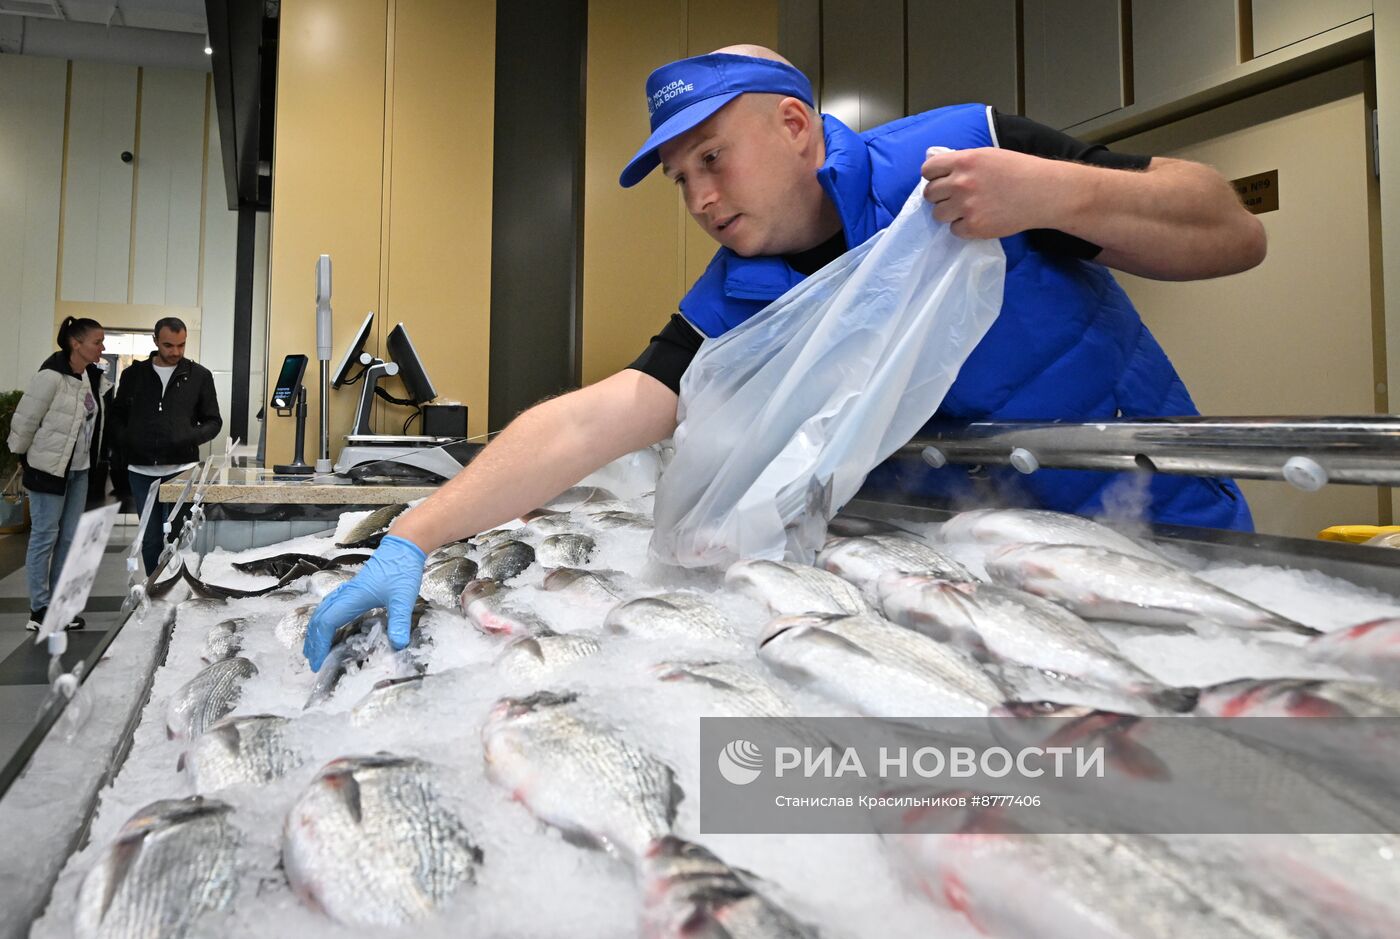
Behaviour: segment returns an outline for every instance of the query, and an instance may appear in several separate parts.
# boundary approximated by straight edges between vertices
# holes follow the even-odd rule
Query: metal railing
[[[902,456],[921,457],[930,464],[1010,465],[1025,474],[1043,468],[1132,471],[1258,479],[1282,479],[1310,492],[1330,483],[1369,485],[1400,485],[1400,416],[1365,416],[1357,417],[1192,417],[1141,419],[1111,419],[1089,422],[979,422],[928,429],[900,450]]]

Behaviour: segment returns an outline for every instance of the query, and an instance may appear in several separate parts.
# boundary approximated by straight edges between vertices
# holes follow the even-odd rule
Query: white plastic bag
[[[682,379],[674,456],[658,484],[651,555],[662,562],[690,567],[727,564],[743,557],[811,561],[824,539],[828,518],[854,496],[870,470],[908,441],[938,408],[963,363],[994,322],[1002,302],[1005,258],[998,240],[963,240],[933,218],[920,182],[890,226],[802,282],[752,318],[717,339],[705,341]]]

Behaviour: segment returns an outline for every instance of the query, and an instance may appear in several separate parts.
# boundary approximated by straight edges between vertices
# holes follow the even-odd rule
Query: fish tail
[[[1199,687],[1167,687],[1157,688],[1147,693],[1145,698],[1155,707],[1175,713],[1186,713],[1194,710],[1199,699],[1200,691]]]
[[[1279,616],[1278,627],[1302,636],[1314,638],[1323,635],[1323,631],[1316,628],[1281,617]]]

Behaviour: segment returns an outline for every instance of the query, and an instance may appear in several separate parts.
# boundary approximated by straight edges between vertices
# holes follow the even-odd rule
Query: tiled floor
[[[2,535],[0,539],[0,767],[5,764],[31,731],[41,703],[48,691],[46,680],[48,660],[47,649],[34,643],[34,635],[23,628],[28,619],[28,602],[24,569],[25,535]],[[118,523],[114,528],[84,615],[87,627],[81,638],[74,638],[65,662],[70,668],[76,651],[89,651],[118,620],[127,582],[125,559],[135,533],[134,516],[118,516]]]

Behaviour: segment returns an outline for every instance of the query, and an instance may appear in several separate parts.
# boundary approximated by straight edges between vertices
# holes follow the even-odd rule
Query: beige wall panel
[[[1181,90],[1232,68],[1239,63],[1238,4],[1218,0],[1135,0],[1131,7],[1133,56],[1134,98],[1139,102],[1170,100],[1181,96]]]
[[[1025,115],[1056,128],[1064,128],[1123,107],[1120,5],[1119,0],[1024,0]]]
[[[856,131],[868,130],[904,115],[905,81],[904,56],[904,4],[898,0],[823,0],[822,63],[823,109]]]
[[[1210,164],[1230,179],[1278,169],[1280,209],[1259,216],[1269,237],[1268,257],[1258,268],[1229,278],[1173,285],[1120,275],[1119,279],[1175,363],[1203,414],[1216,415],[1349,415],[1374,413],[1374,386],[1367,176],[1369,171],[1362,66],[1359,62],[1115,144],[1117,149],[1186,158]],[[1377,522],[1377,492],[1372,488],[1336,485],[1308,495],[1280,482],[1243,483],[1260,531],[1309,537],[1329,524]]]
[[[911,114],[947,105],[969,102],[991,104],[1004,113],[1017,114],[1017,72],[1018,66],[1015,0],[982,0],[976,4],[956,0],[908,0],[908,109]]]
[[[384,338],[396,322],[403,321],[441,398],[467,403],[470,434],[485,434],[487,429],[491,264],[495,14],[494,0],[396,0],[393,23],[394,36],[391,169],[389,198],[387,303],[379,333]],[[382,433],[396,433],[410,410],[388,406]],[[446,120],[443,103],[452,102]]]
[[[692,224],[679,207],[674,186],[656,171],[630,190],[618,185],[618,173],[649,134],[644,88],[646,77],[657,66],[685,55],[685,0],[663,0],[639,6],[594,1],[589,7],[586,82],[582,381],[589,385],[625,367],[677,309],[683,277],[682,224]]]
[[[64,60],[26,56],[0,55],[0,188],[0,337],[0,391],[23,388],[44,357],[54,348],[53,311],[58,250],[65,93],[68,69]]]
[[[283,0],[281,11],[269,291],[269,371],[275,372],[286,353],[315,354],[315,263],[322,252],[333,258],[334,363],[367,312],[379,306],[387,9],[385,0]],[[331,453],[337,453],[352,422],[359,389],[331,393]],[[271,463],[291,459],[294,420],[269,419],[267,455]],[[320,412],[317,382],[307,388],[310,414]],[[309,421],[308,437],[315,438],[315,419]]]
[[[205,90],[207,73],[147,68],[142,72],[140,136],[137,172],[131,302],[146,304],[198,305],[199,259],[205,131]]]
[[[1347,23],[1372,13],[1372,0],[1252,0],[1253,32],[1253,49],[1256,57],[1308,38],[1333,27]]]
[[[589,5],[588,36],[584,219],[583,382],[588,385],[627,366],[678,308],[679,300],[713,255],[717,246],[693,225],[673,186],[657,171],[631,190],[618,187],[617,176],[649,132],[644,96],[645,80],[653,69],[675,59],[744,41],[774,47],[778,42],[778,0],[744,3],[728,0],[707,3],[668,0],[639,7],[597,1]]]
[[[91,62],[73,62],[72,67],[62,235],[61,300],[123,303],[128,301],[131,217],[135,162],[127,165],[119,159],[123,150],[135,152],[137,69],[129,66]]]
[[[690,56],[701,55],[729,45],[749,43],[775,48],[779,42],[777,2],[754,2],[747,0],[709,0],[689,3],[687,46],[684,54]],[[718,248],[718,244],[690,219],[677,194],[679,210],[684,219],[682,226],[684,252],[683,291],[695,282],[704,271]]]
[[[237,211],[228,210],[219,137],[219,126],[211,94],[207,116],[205,152],[207,156],[202,243],[203,247],[200,305],[203,311],[204,339],[200,353],[202,363],[212,370],[229,370],[233,368],[233,335],[237,250]],[[250,365],[260,371],[263,349],[255,343],[252,347],[254,360]],[[266,317],[255,308],[253,316],[256,323]],[[220,398],[227,417],[228,401]]]
[[[223,424],[218,435],[209,442],[201,446],[201,454],[206,457],[211,454],[223,454],[229,431],[228,425],[232,383],[232,372],[227,370],[212,370],[212,378],[220,414],[223,419]],[[314,422],[308,419],[308,451],[314,450],[315,427]]]

